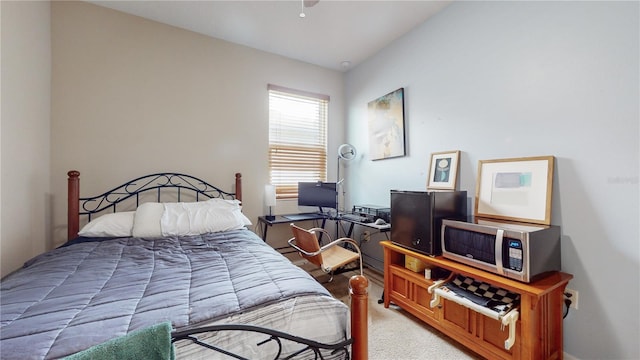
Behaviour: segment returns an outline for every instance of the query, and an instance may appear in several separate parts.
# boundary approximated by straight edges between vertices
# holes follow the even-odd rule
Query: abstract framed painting
[[[400,88],[368,103],[369,148],[371,160],[377,160],[405,156],[405,137],[404,114],[404,88]]]

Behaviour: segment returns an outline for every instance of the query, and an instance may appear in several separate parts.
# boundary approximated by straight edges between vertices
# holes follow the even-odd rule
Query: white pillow
[[[135,212],[133,211],[126,212],[119,212],[106,214],[98,217],[88,223],[79,231],[78,235],[85,237],[131,237],[133,228]]]
[[[230,208],[238,219],[240,221],[246,226],[251,226],[252,224],[251,220],[246,217],[242,212],[241,203],[239,200],[228,200],[217,198],[213,198],[207,201],[207,203],[220,204],[229,204],[233,206]]]
[[[251,224],[250,220],[241,213],[240,201],[234,200],[216,199],[206,200],[208,201],[185,203],[164,203],[164,212],[161,219],[161,225],[162,235],[167,236],[182,236],[197,235],[207,233],[241,229]]]
[[[241,210],[237,212],[235,212],[236,215],[243,224],[245,226],[251,226],[252,224],[251,220],[243,214]]]
[[[162,215],[164,211],[164,207],[162,203],[155,203],[151,202],[141,204],[136,210],[133,224],[132,237],[156,238],[162,236],[161,226],[160,223]]]

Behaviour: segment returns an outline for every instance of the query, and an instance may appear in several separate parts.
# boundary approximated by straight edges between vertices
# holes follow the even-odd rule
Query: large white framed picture
[[[474,215],[480,217],[518,221],[540,224],[550,225],[551,219],[551,206],[554,160],[554,156],[542,156],[537,157],[485,160],[479,160]]]

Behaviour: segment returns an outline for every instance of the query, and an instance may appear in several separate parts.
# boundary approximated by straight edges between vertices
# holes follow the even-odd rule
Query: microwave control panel
[[[522,264],[523,254],[522,241],[515,239],[505,239],[508,243],[508,267],[513,270],[520,272],[522,271]]]

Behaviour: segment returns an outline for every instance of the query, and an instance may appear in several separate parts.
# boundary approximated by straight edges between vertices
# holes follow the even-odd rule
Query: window
[[[297,197],[297,182],[326,181],[327,173],[327,138],[328,96],[289,89],[269,84],[268,88],[269,98],[269,167],[271,184],[276,186],[276,197],[280,199],[293,198]]]

